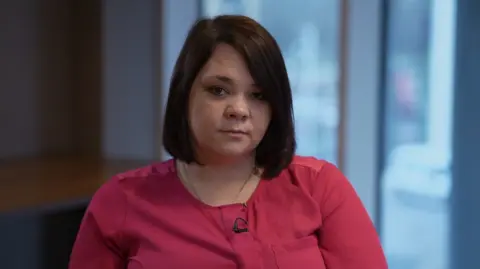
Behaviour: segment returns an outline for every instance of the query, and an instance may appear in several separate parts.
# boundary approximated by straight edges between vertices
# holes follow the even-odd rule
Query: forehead
[[[232,47],[228,45],[224,44],[219,44],[215,49],[210,58],[205,65],[200,73],[200,77],[204,78],[213,77],[225,77],[229,78],[234,81],[238,81],[244,83],[253,84],[253,80],[248,69],[246,64],[242,56]]]

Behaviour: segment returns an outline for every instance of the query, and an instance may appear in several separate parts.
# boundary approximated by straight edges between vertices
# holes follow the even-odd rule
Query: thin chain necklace
[[[189,186],[193,193],[195,197],[205,204],[208,204],[201,197],[198,193],[193,183],[190,179],[187,173],[186,164],[182,162],[178,162],[181,164],[181,170],[183,170],[179,173],[182,175],[183,179],[184,182]],[[231,202],[236,203],[248,183],[254,174],[256,174],[257,169],[253,168],[251,173],[249,175],[244,181],[241,187],[237,193],[235,197]],[[246,203],[245,202],[241,203],[246,207]]]

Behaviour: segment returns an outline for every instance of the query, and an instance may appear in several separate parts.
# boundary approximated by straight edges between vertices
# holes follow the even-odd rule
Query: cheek
[[[260,109],[256,112],[256,116],[254,118],[254,124],[256,132],[255,133],[255,137],[260,140],[262,139],[267,129],[271,119],[270,109],[265,109]]]
[[[202,133],[205,133],[214,128],[216,122],[215,118],[216,116],[214,107],[206,105],[200,106],[195,106],[195,105],[191,107],[189,118],[192,130],[196,136],[201,136]]]

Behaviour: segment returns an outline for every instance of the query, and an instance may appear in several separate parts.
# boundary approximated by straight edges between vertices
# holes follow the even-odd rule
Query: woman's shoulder
[[[330,174],[341,173],[336,165],[326,160],[317,158],[312,156],[306,156],[296,155],[290,164],[287,168],[291,175],[292,171],[296,176],[300,176],[301,179],[319,180]]]
[[[171,181],[171,179],[176,175],[175,172],[174,161],[171,159],[166,161],[155,163],[118,173],[112,176],[103,184],[98,189],[93,196],[92,202],[108,199],[111,200],[117,200],[124,199],[131,194],[138,194],[139,189],[143,191],[150,189],[156,185]],[[162,189],[161,187],[156,189]]]
[[[309,156],[295,155],[292,161],[289,166],[290,169],[306,169],[318,172],[319,171],[326,165],[334,165],[332,164],[326,160],[317,158],[318,157]]]
[[[125,171],[119,173],[114,175],[111,179],[116,180],[123,181],[143,179],[153,176],[158,177],[167,177],[171,175],[175,168],[173,158],[162,162],[152,163],[148,165]]]
[[[314,195],[321,195],[333,189],[349,188],[350,184],[348,180],[336,165],[326,160],[310,156],[304,156],[296,155],[290,164],[280,176],[288,177],[293,184],[301,186]]]

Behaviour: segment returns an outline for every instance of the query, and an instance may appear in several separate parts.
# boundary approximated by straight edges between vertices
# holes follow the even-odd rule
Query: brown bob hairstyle
[[[197,21],[190,30],[176,62],[171,80],[166,108],[163,131],[163,144],[167,152],[172,156],[187,163],[199,163],[196,157],[191,129],[189,125],[188,112],[189,97],[193,82],[200,71],[209,59],[218,44],[227,44],[233,47],[244,59],[254,81],[262,90],[263,96],[270,106],[272,114],[270,123],[265,135],[256,150],[256,165],[264,169],[262,177],[273,178],[289,165],[292,160],[296,146],[294,126],[291,89],[283,57],[278,44],[268,31],[253,19],[238,15],[223,15],[212,18],[204,18]]]

